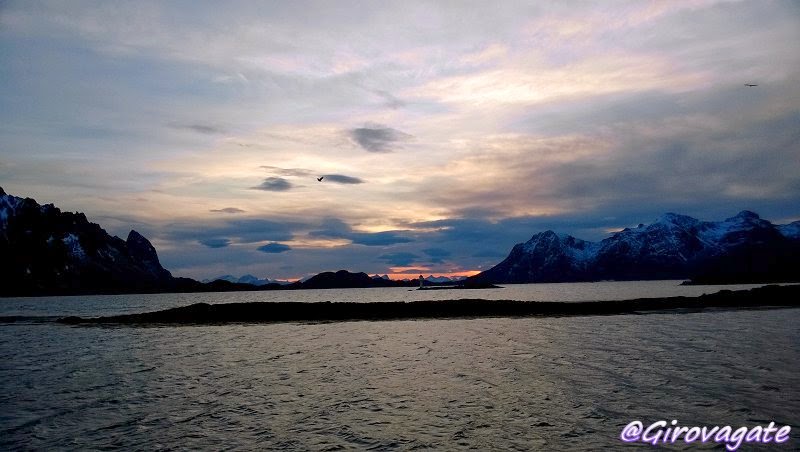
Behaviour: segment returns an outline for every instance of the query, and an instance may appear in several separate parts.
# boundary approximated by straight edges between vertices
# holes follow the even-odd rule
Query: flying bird
[[[324,176],[321,176],[317,178],[317,181],[321,182],[323,180]]]
[[[744,85],[748,87],[754,87],[758,86],[757,84],[753,84],[745,83]]]

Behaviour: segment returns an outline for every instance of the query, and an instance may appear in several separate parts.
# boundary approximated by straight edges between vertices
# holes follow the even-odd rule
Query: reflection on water
[[[221,449],[227,448],[316,450],[369,449],[587,450],[620,449],[619,432],[630,421],[678,420],[683,425],[752,425],[771,421],[800,426],[800,329],[800,309],[562,318],[491,319],[133,328],[129,327],[69,327],[53,323],[0,325],[0,449],[75,449],[117,447],[128,449],[187,448]]]

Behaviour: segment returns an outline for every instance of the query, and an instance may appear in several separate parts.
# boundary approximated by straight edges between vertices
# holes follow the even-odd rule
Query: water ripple
[[[39,325],[9,324],[0,328],[0,449],[72,449],[369,450],[471,449],[484,450],[577,450],[618,449],[620,428],[632,420],[678,419],[682,425],[726,424],[737,425],[776,422],[800,425],[800,330],[800,309],[749,311],[672,315],[460,320],[213,326],[186,328],[72,328],[56,324]]]

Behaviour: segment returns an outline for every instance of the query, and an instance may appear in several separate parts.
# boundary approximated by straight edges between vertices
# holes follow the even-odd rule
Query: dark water
[[[186,449],[395,450],[435,449],[518,450],[614,450],[626,447],[619,439],[620,429],[631,421],[678,420],[681,426],[712,425],[752,426],[771,422],[793,425],[792,442],[768,449],[797,450],[800,425],[800,309],[592,317],[361,322],[190,327],[70,327],[49,322],[29,321],[0,324],[0,449]],[[159,304],[153,300],[140,296],[142,305]],[[677,442],[671,449],[697,449]]]

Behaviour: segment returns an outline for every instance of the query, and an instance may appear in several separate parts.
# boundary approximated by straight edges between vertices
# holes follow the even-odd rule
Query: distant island
[[[800,281],[800,221],[776,226],[752,212],[744,211],[736,216],[720,222],[707,222],[676,214],[667,214],[651,225],[623,230],[600,242],[590,242],[550,231],[535,234],[529,241],[514,246],[507,258],[489,270],[464,280],[429,277],[427,286],[449,286],[461,288],[489,288],[494,284],[615,280],[688,279],[695,283],[754,283]],[[125,240],[111,235],[80,213],[63,212],[52,204],[39,205],[35,200],[6,194],[0,187],[0,296],[31,296],[97,294],[274,290],[391,287],[418,287],[418,281],[401,281],[344,270],[321,273],[303,281],[293,282],[260,280],[256,277],[220,279],[201,282],[188,278],[175,277],[161,265],[156,250],[149,240],[133,229]]]

